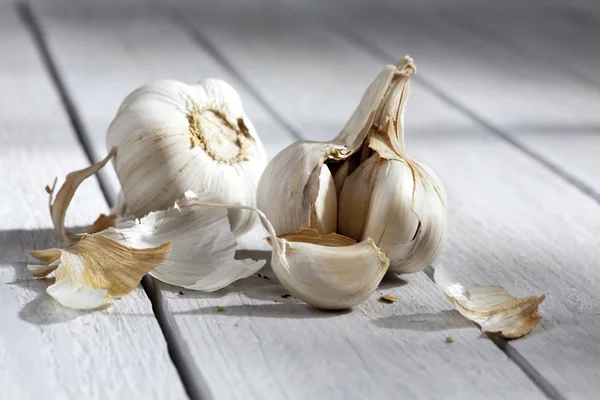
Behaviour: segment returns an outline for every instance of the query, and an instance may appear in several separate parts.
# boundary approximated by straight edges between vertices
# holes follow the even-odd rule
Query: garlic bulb
[[[107,148],[117,147],[117,156],[113,161],[116,172],[122,186],[122,193],[127,208],[135,217],[140,218],[152,211],[167,209],[187,191],[214,193],[223,203],[255,206],[256,185],[266,162],[266,154],[252,124],[244,112],[240,98],[234,89],[223,80],[209,79],[195,85],[187,85],[181,82],[165,80],[146,85],[136,90],[125,99],[107,132]],[[255,214],[237,209],[229,214],[232,231],[237,235],[246,232],[254,224]]]
[[[329,142],[298,141],[274,157],[265,170],[259,182],[257,203],[279,234],[311,228],[322,234],[336,232],[362,242],[371,238],[390,260],[390,270],[399,273],[419,272],[434,261],[442,248],[446,219],[445,195],[438,179],[428,167],[409,158],[405,153],[403,131],[403,111],[408,92],[408,79],[416,70],[411,58],[406,56],[397,65],[386,65],[363,96],[360,103],[338,136]]]

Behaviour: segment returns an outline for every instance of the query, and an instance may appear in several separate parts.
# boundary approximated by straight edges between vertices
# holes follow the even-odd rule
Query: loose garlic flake
[[[54,198],[54,194],[56,183],[56,179],[52,187],[46,186],[46,190],[49,195],[49,207],[52,221],[56,231],[65,242],[69,242],[69,236],[66,232],[64,226],[64,221],[68,207],[78,187],[84,180],[93,175],[103,168],[110,159],[116,155],[116,148],[112,148],[103,160],[86,168],[72,172],[67,175],[63,184]],[[101,216],[96,221],[88,230],[95,231],[99,228],[107,225],[110,220]]]
[[[153,248],[137,249],[126,246],[106,237],[99,235],[83,235],[75,245],[67,249],[53,249],[30,251],[31,255],[46,265],[42,266],[29,266],[30,271],[37,277],[45,277],[56,269],[56,283],[47,288],[48,293],[64,306],[76,309],[93,309],[109,302],[114,298],[120,297],[132,291],[139,283],[143,276],[165,260],[171,248],[170,242]]]
[[[542,318],[538,311],[538,305],[546,299],[544,294],[538,297],[532,296],[517,298],[511,295],[502,286],[483,286],[475,285],[470,288],[466,288],[444,267],[438,265],[435,269],[434,278],[436,284],[449,301],[453,303],[458,311],[465,317],[478,324],[485,333],[497,335],[507,339],[521,338],[535,328]]]
[[[187,192],[185,197],[175,203],[174,207],[164,211],[152,212],[140,220],[123,222],[98,234],[134,248],[150,248],[165,242],[171,242],[171,251],[164,261],[153,270],[150,275],[164,282],[194,290],[213,291],[223,288],[235,281],[252,275],[262,268],[267,261],[250,259],[238,260],[234,259],[237,245],[227,217],[228,211],[224,208],[203,206],[202,203],[219,203],[219,198],[210,194],[201,194],[197,196],[191,192]]]
[[[404,147],[403,118],[404,105],[408,96],[408,77],[416,71],[411,57],[405,57],[395,65],[387,65],[367,89],[358,106],[338,136],[328,142],[296,142],[282,151],[271,160],[260,179],[257,194],[257,204],[273,224],[277,233],[282,234],[312,228],[323,234],[336,232],[362,242],[370,238],[390,261],[390,270],[399,273],[408,273],[421,271],[435,260],[441,251],[445,235],[446,215],[445,195],[438,179],[428,167],[408,157]]]

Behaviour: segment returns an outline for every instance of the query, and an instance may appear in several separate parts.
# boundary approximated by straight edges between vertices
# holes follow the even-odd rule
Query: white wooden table
[[[600,3],[590,0],[473,1],[327,0],[190,1],[108,0],[0,0],[0,367],[0,399],[397,399],[401,398],[488,399],[596,399],[600,397]],[[211,76],[226,79],[238,89],[270,157],[296,139],[327,139],[337,133],[380,68],[409,53],[418,66],[406,115],[407,151],[439,172],[449,194],[450,216],[449,239],[440,260],[467,282],[501,284],[516,295],[547,293],[541,325],[529,335],[516,341],[491,340],[444,301],[431,279],[431,271],[398,277],[388,275],[372,298],[350,312],[321,312],[290,297],[269,270],[214,293],[191,292],[147,279],[135,292],[102,311],[82,312],[64,309],[45,293],[48,281],[33,279],[27,271],[27,250],[56,246],[43,187],[55,178],[105,156],[104,133],[124,96],[143,83],[165,78],[194,82]],[[119,186],[112,170],[84,183],[76,196],[66,222],[71,226],[88,224],[114,200]],[[392,305],[376,301],[384,291],[401,299]],[[248,243],[249,250],[264,251],[260,244]]]

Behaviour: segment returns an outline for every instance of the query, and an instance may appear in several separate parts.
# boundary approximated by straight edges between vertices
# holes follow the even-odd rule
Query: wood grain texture
[[[439,18],[466,32],[478,37],[486,43],[500,49],[502,54],[509,54],[511,59],[519,59],[514,63],[529,76],[536,75],[540,69],[547,70],[562,77],[563,84],[555,88],[554,97],[564,105],[560,118],[571,115],[576,117],[582,113],[579,107],[592,110],[600,107],[600,75],[597,70],[600,63],[600,7],[583,7],[578,1],[552,6],[542,3],[533,4],[528,8],[517,13],[498,7],[470,7],[468,17],[460,9],[446,9],[438,11]],[[595,191],[596,198],[600,200],[600,180],[597,175],[600,168],[600,158],[597,151],[589,151],[600,148],[600,116],[596,115],[593,120],[582,120],[578,123],[534,126],[523,129],[510,127],[505,128],[518,136],[519,140],[580,180]],[[582,88],[593,96],[587,105],[573,104],[573,100],[581,97]],[[536,89],[537,95],[542,99],[547,95],[549,88]],[[494,99],[486,103],[491,107],[504,106]],[[493,89],[496,93],[503,87],[500,81],[498,87]],[[513,94],[520,97],[520,91]],[[501,128],[506,127],[496,122]]]
[[[540,327],[528,337],[507,344],[508,351],[519,355],[563,396],[571,398],[595,398],[598,388],[600,357],[600,300],[597,293],[600,282],[599,256],[600,230],[600,211],[598,204],[533,160],[471,121],[465,126],[462,116],[455,112],[456,124],[448,118],[433,132],[430,125],[438,121],[437,101],[421,101],[424,90],[415,84],[406,117],[408,150],[438,171],[447,187],[451,203],[450,240],[439,262],[451,266],[465,281],[501,284],[517,294],[546,292],[549,298],[542,306],[544,318]],[[541,69],[535,74],[523,66],[525,61],[460,32],[420,12],[412,13],[389,6],[378,6],[376,16],[358,2],[328,8],[324,2],[313,2],[312,6],[333,15],[351,30],[391,55],[412,54],[424,79],[442,87],[454,101],[464,102],[493,122],[504,127],[526,127],[519,130],[509,130],[520,140],[527,135],[527,125],[561,129],[575,142],[572,131],[586,123],[595,124],[598,97],[593,89],[574,85],[572,80],[551,67]],[[579,142],[580,152],[592,157],[597,148],[594,141]],[[565,141],[553,154],[568,146]],[[564,96],[571,93],[566,103]]]
[[[285,291],[268,270],[216,293],[206,294],[183,290],[155,282],[157,301],[181,341],[178,345],[188,356],[189,370],[202,374],[202,380],[214,398],[370,398],[395,397],[398,392],[411,397],[442,397],[459,398],[480,395],[498,399],[509,393],[505,383],[509,380],[521,398],[542,397],[541,393],[514,364],[473,326],[460,318],[441,298],[430,280],[423,274],[407,277],[408,284],[394,276],[388,278],[373,298],[351,313],[326,313],[312,309],[292,298],[283,298]],[[129,79],[159,79],[166,75],[179,79],[199,73],[228,77],[223,70],[201,69],[215,63],[182,32],[182,22],[156,12],[157,8],[94,3],[68,8],[73,15],[67,20],[61,7],[47,8],[37,4],[35,9],[71,94],[92,135],[100,136],[112,116],[108,113],[91,121],[89,117],[95,106],[91,99],[98,97],[117,103],[125,93],[111,83],[112,76],[106,76],[101,90],[88,87],[89,76],[82,75],[88,70],[79,50],[103,54],[108,71],[121,71],[130,61],[116,50],[127,45],[128,53],[147,56],[131,76],[119,73],[115,79],[124,86],[135,86]],[[324,84],[327,80],[317,68],[305,69],[313,63],[300,52],[296,54],[285,47],[292,33],[286,32],[289,22],[265,32],[275,18],[258,19],[253,13],[242,31],[223,27],[223,32],[216,30],[220,25],[214,14],[201,15],[193,14],[210,32],[233,41],[227,46],[217,45],[243,76],[270,99],[269,104],[284,116],[286,121],[314,138],[323,138],[343,123],[366,81],[340,86],[343,95],[355,95],[354,99],[342,102],[343,110],[330,117],[305,95],[297,96],[308,83],[312,96],[317,86],[307,78],[313,77]],[[292,140],[284,130],[278,135],[265,134],[259,125],[259,131],[267,146],[277,150]],[[380,68],[368,58],[357,54],[358,68],[365,68],[362,78],[369,79]],[[401,298],[400,303],[392,305],[380,303],[376,298],[382,293],[392,293]],[[260,110],[254,97],[242,95],[250,109]],[[161,32],[159,44],[144,37],[150,31]],[[264,248],[264,244],[245,238],[246,247]],[[238,58],[248,48],[255,48],[254,56]],[[91,34],[73,34],[82,30],[82,19]],[[451,346],[445,342],[447,335],[455,339]],[[234,18],[245,19],[245,14],[235,13]],[[284,71],[272,70],[283,63]],[[215,2],[213,10],[223,11]],[[178,62],[179,58],[198,62]],[[265,127],[275,124],[265,119]],[[330,61],[343,65],[333,57]]]
[[[88,162],[71,128],[63,107],[28,33],[12,6],[1,4],[0,9],[0,94],[0,191],[3,195],[0,211],[0,397],[4,399],[70,399],[75,398],[98,399],[128,398],[132,399],[187,398],[167,351],[167,346],[153,313],[150,302],[141,288],[104,310],[93,312],[76,311],[62,307],[45,292],[53,279],[34,279],[26,268],[27,262],[33,260],[26,251],[61,245],[51,223],[44,186],[74,169],[86,166]],[[95,179],[90,179],[83,184],[75,197],[67,217],[67,226],[84,226],[108,208]]]

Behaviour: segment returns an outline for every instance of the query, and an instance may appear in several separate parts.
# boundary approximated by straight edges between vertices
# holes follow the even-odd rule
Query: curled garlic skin
[[[122,194],[126,207],[133,216],[140,218],[153,211],[167,209],[189,189],[197,193],[213,193],[224,203],[254,206],[257,183],[266,163],[266,153],[252,124],[244,112],[239,95],[228,83],[217,79],[208,79],[196,85],[188,85],[175,81],[160,81],[146,85],[136,90],[125,99],[107,132],[107,147],[117,147],[117,155],[113,161],[114,167],[122,186]],[[255,222],[255,215],[249,211],[235,210],[228,214],[234,234],[239,235],[249,230]]]
[[[411,273],[421,271],[437,258],[444,242],[446,223],[446,201],[444,191],[438,178],[429,167],[409,158],[404,148],[403,115],[404,106],[408,96],[409,78],[416,70],[412,59],[407,56],[395,65],[387,65],[367,89],[358,106],[338,136],[328,142],[299,141],[286,148],[268,164],[258,184],[257,203],[279,235],[312,227],[321,235],[336,232],[361,242],[370,238],[389,259],[389,270],[399,273]]]

